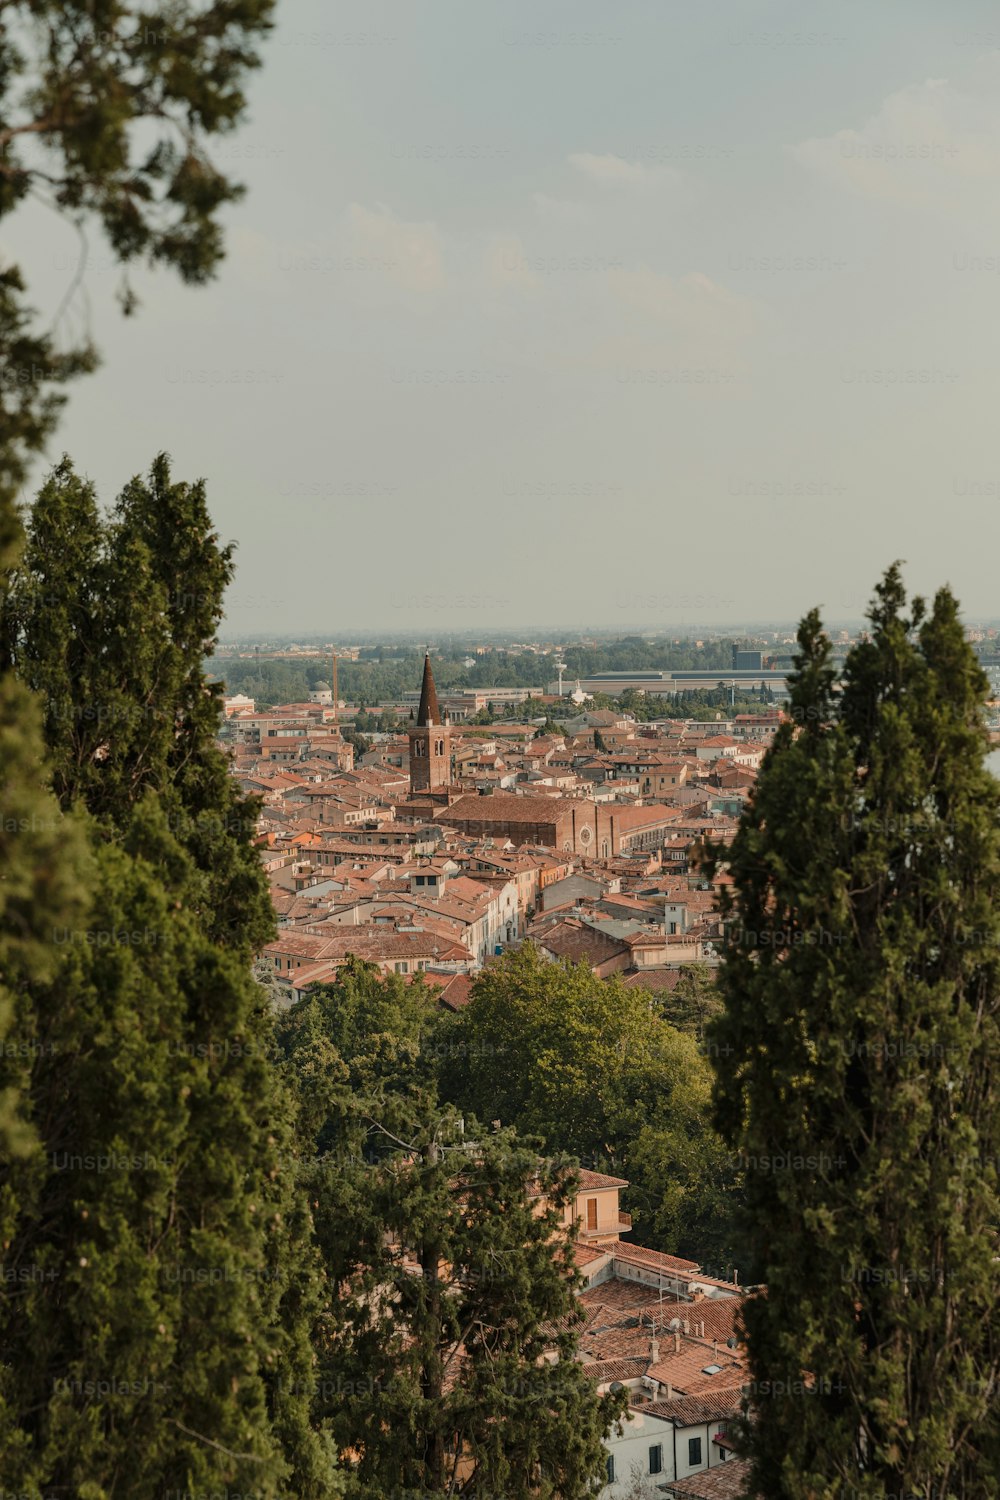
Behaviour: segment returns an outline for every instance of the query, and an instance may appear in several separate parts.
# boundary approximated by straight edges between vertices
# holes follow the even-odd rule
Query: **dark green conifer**
[[[943,588],[928,611],[919,599],[907,606],[897,566],[876,589],[868,639],[850,651],[838,697],[828,644],[816,611],[800,627],[791,723],[780,729],[733,847],[714,851],[714,869],[728,865],[734,884],[721,984],[727,1011],[712,1027],[719,1126],[745,1163],[748,1227],[768,1292],[746,1308],[755,1410],[751,1449],[757,1485],[767,1497],[991,1496],[1000,1488],[995,1446],[998,1363],[997,1167],[1000,1150],[1000,787],[984,765],[983,676],[964,637],[955,599]]]
[[[213,639],[231,566],[208,521],[202,487],[172,484],[165,460],[158,460],[148,481],[133,481],[110,516],[101,516],[90,488],[64,463],[44,488],[7,604],[4,635],[16,668],[48,701],[46,730],[60,800],[87,827],[95,872],[86,919],[50,932],[60,960],[54,982],[25,984],[15,1031],[34,1043],[26,1112],[39,1142],[33,1154],[2,1173],[12,1220],[7,1254],[39,1279],[4,1289],[0,1307],[7,1447],[21,1487],[141,1499],[164,1490],[233,1490],[315,1497],[332,1493],[334,1460],[311,1424],[315,1385],[312,1337],[323,1293],[309,1210],[293,1169],[293,1106],[274,1060],[271,1007],[250,971],[251,955],[271,931],[267,893],[254,846],[255,807],[242,798],[214,741],[220,710],[218,689],[204,680],[202,660]]]

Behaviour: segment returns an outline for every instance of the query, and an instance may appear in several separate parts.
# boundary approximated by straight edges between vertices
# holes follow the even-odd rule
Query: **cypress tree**
[[[20,999],[16,1031],[34,1044],[27,1090],[38,1147],[2,1173],[12,1221],[7,1254],[31,1274],[0,1303],[6,1410],[5,1451],[17,1458],[8,1480],[92,1497],[225,1488],[312,1497],[333,1493],[333,1457],[310,1424],[314,1359],[311,1340],[323,1290],[308,1206],[290,1168],[295,1111],[274,1060],[271,1009],[250,971],[251,955],[271,930],[267,892],[253,844],[255,806],[242,799],[214,742],[220,691],[205,681],[202,660],[212,642],[232,564],[208,523],[203,487],[173,484],[163,458],[146,481],[134,480],[109,516],[101,516],[92,490],[64,462],[43,490],[4,618],[4,640],[21,674],[47,701],[46,731],[59,798],[89,830],[94,894],[85,922],[51,930],[60,959],[54,983],[31,982]]]
[[[756,1484],[767,1497],[991,1496],[1000,1492],[996,1447],[998,1224],[1000,929],[1000,788],[985,766],[981,703],[987,688],[948,590],[907,607],[898,567],[892,567],[875,592],[868,638],[849,652],[839,695],[828,644],[816,611],[803,621],[791,690],[792,720],[779,731],[732,849],[712,851],[708,868],[730,870],[729,940],[720,978],[727,1010],[711,1028],[719,1126],[745,1166],[748,1229],[767,1287],[745,1310],[753,1384],[750,1447]]]
[[[0,1095],[0,1152],[20,1152],[31,1141],[18,1102],[17,1081],[29,1055],[24,1039],[8,1038],[17,994],[30,976],[51,977],[56,963],[49,935],[54,922],[74,920],[80,909],[81,841],[75,825],[63,816],[49,786],[50,766],[46,763],[40,700],[19,682],[8,661],[0,653],[0,1059],[7,1067],[6,1083]],[[0,615],[4,609],[23,542],[23,533],[17,516],[0,484]]]

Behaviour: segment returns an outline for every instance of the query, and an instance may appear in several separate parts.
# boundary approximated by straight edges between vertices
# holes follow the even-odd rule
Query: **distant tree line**
[[[208,664],[209,675],[218,675],[230,693],[243,692],[264,706],[305,700],[320,683],[331,686],[331,663],[321,658],[305,658],[300,662],[261,653],[259,657],[218,656]],[[466,668],[466,656],[434,656],[435,679],[440,692],[472,688],[546,687],[556,676],[551,659],[495,652]],[[401,700],[406,693],[420,690],[424,653],[412,651],[387,662],[375,660],[341,661],[338,666],[338,691],[341,699],[369,708]],[[618,706],[641,720],[657,717],[708,717],[732,707],[732,694],[721,671],[719,687],[667,696],[628,689],[621,695],[595,694],[592,706]],[[646,652],[657,670],[701,669],[714,674],[723,664],[716,659],[723,654],[713,642],[700,649],[664,643]],[[613,651],[586,649],[570,673],[563,673],[567,713],[575,710],[568,696],[574,679],[604,670],[627,669],[605,666]],[[753,711],[774,700],[768,688],[736,691],[736,711]],[[524,712],[505,704],[497,710],[484,710],[486,722]]]

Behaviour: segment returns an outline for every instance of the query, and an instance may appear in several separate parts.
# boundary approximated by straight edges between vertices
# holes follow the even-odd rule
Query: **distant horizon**
[[[700,638],[744,637],[764,633],[792,634],[799,628],[797,620],[780,622],[747,621],[742,627],[728,623],[700,623],[675,627],[638,624],[526,625],[482,627],[478,632],[474,626],[454,626],[432,635],[419,627],[409,631],[391,631],[354,626],[344,630],[325,633],[313,630],[219,636],[215,644],[241,646],[311,644],[352,646],[365,643],[433,645],[438,641],[480,639],[494,643],[498,637],[504,642],[529,645],[555,643],[586,635],[613,640],[632,635],[675,641],[693,641]],[[824,618],[823,623],[829,629],[861,630],[868,624],[864,618]],[[1000,630],[1000,617],[965,621],[966,630]]]

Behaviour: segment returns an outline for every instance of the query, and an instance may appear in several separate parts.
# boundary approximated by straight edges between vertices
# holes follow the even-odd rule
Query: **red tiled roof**
[[[630,1185],[626,1180],[582,1168],[578,1170],[579,1186],[579,1191],[591,1191],[612,1188],[625,1188]]]
[[[668,1483],[664,1486],[665,1492],[679,1500],[746,1500],[753,1495],[749,1488],[750,1476],[749,1460],[733,1459],[695,1475]]]
[[[697,1263],[631,1244],[622,1244],[616,1247],[616,1258],[631,1264],[672,1272],[699,1272],[699,1267]]]
[[[602,1310],[606,1321],[611,1322],[623,1315],[646,1313],[650,1316],[662,1305],[666,1314],[673,1317],[682,1305],[679,1298],[668,1290],[662,1293],[657,1286],[613,1275],[609,1279],[588,1287],[580,1292],[579,1300],[585,1307]],[[610,1247],[611,1254],[618,1249],[616,1245]],[[682,1304],[686,1309],[689,1304]]]
[[[582,924],[571,918],[557,922],[534,939],[540,947],[555,957],[567,959],[574,962],[586,962],[592,965],[599,964],[628,951],[625,944],[605,933]]]
[[[456,974],[450,977],[426,973],[427,980],[433,984],[441,984],[442,988],[439,997],[440,1004],[454,1011],[464,1008],[469,1002],[472,980],[467,974]]]
[[[576,1241],[573,1246],[573,1255],[578,1266],[584,1266],[604,1257],[609,1253],[608,1248],[598,1248],[585,1245]]]
[[[707,1341],[684,1335],[679,1335],[680,1349],[675,1349],[673,1336],[668,1333],[665,1339],[661,1337],[658,1358],[649,1364],[649,1374],[663,1385],[671,1385],[678,1393],[686,1395],[699,1395],[721,1388],[729,1388],[745,1377],[746,1365],[741,1354],[724,1346],[715,1348]],[[713,1373],[707,1373],[712,1366],[717,1367]]]
[[[726,1388],[702,1395],[679,1397],[669,1401],[658,1401],[647,1404],[645,1409],[672,1421],[679,1426],[693,1426],[730,1417],[741,1411],[742,1385],[733,1385]]]
[[[514,793],[495,792],[489,796],[466,795],[459,798],[442,812],[442,819],[449,821],[470,821],[550,824],[563,809],[559,804],[564,801],[559,797],[552,798],[540,795],[520,796]],[[574,804],[567,799],[564,806],[568,808]]]
[[[674,989],[680,978],[681,969],[670,969],[652,968],[628,976],[623,981],[626,987],[643,989],[652,993]]]
[[[648,1357],[634,1357],[622,1359],[600,1360],[584,1363],[583,1370],[586,1376],[600,1384],[606,1384],[616,1381],[624,1382],[641,1378],[646,1372],[649,1364]]]

